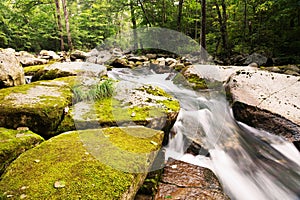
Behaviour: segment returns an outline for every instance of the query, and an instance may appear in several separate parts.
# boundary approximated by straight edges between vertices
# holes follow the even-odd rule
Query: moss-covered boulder
[[[0,175],[1,175],[11,162],[16,159],[19,155],[28,150],[34,147],[40,143],[44,141],[44,139],[40,136],[30,131],[25,129],[17,130],[13,130],[7,129],[0,127]]]
[[[122,82],[117,85],[115,91],[115,96],[94,101],[84,101],[77,103],[72,107],[71,107],[68,115],[64,119],[58,129],[62,132],[76,129],[85,129],[116,126],[128,126],[141,125],[158,130],[162,130],[166,132],[171,128],[177,117],[180,107],[178,100],[168,94],[160,88],[149,86],[139,86],[132,88],[128,85]]]
[[[20,86],[2,89],[0,91],[0,127],[3,127],[15,129],[19,127],[29,127],[29,129],[38,134],[47,137],[56,133],[56,130],[63,118],[65,110],[72,102],[72,93],[69,86],[75,81],[75,77],[68,77],[59,79],[51,81],[42,81]]]
[[[29,199],[101,199],[109,200],[112,199],[133,199],[138,189],[142,183],[153,160],[158,149],[160,149],[163,136],[163,132],[141,127],[129,127],[127,128],[109,128],[105,129],[77,131],[65,133],[55,137],[43,143],[37,147],[24,153],[10,165],[0,182],[0,197],[14,199],[24,198]]]
[[[32,81],[45,80],[52,80],[61,77],[74,76],[79,75],[83,75],[91,77],[100,77],[104,75],[106,75],[107,71],[105,66],[101,65],[84,62],[67,62],[61,63],[57,62],[57,63],[52,64],[45,67],[34,74],[32,78]]]

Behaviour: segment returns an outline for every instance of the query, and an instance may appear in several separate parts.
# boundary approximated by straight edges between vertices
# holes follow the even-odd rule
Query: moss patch
[[[51,81],[43,81],[34,83],[0,90],[0,126],[15,129],[18,127],[29,127],[33,131],[43,136],[47,136],[56,130],[62,118],[64,112],[64,108],[68,106],[72,103],[72,93],[69,87],[70,84],[75,81],[76,77],[70,77],[62,79],[58,79]]]
[[[121,199],[126,195],[133,198],[138,188],[145,177],[145,173],[138,174],[125,172],[118,170],[108,165],[102,160],[99,161],[97,152],[114,160],[118,155],[112,154],[111,146],[129,152],[151,152],[159,147],[161,143],[161,133],[150,129],[142,128],[120,129],[111,128],[100,130],[89,130],[77,132],[71,132],[55,137],[35,148],[23,154],[10,166],[0,182],[0,193],[3,197],[12,196],[13,199],[19,199],[21,195],[26,195],[27,199]],[[158,145],[153,145],[148,141],[155,140]],[[61,187],[55,188],[56,182],[60,183]],[[150,163],[145,163],[144,167],[148,167]],[[96,147],[101,147],[95,154]],[[133,162],[130,167],[134,167]],[[147,158],[152,159],[149,155]],[[130,188],[131,193],[128,193]],[[132,133],[133,135],[127,134]]]
[[[25,75],[32,76],[40,70],[45,70],[43,69],[51,64],[46,64],[44,65],[38,65],[26,67],[24,67],[24,71]]]
[[[0,126],[0,175],[1,175],[9,164],[19,156],[19,155],[27,150],[32,148],[44,141],[44,139],[38,135],[33,133],[33,132],[26,130],[13,130],[2,128]]]

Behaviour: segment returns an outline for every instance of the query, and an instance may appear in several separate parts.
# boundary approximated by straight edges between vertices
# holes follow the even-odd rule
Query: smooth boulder
[[[231,76],[227,83],[226,88],[227,93],[231,100],[234,115],[236,119],[254,127],[260,128],[278,135],[280,135],[290,141],[300,141],[300,95],[299,91],[300,85],[300,81],[299,77],[289,75],[274,73],[258,70],[243,70],[237,72]]]
[[[16,57],[14,53],[7,50],[1,50],[0,48],[0,88],[2,88],[16,86],[25,84],[25,82],[24,71],[19,61]]]

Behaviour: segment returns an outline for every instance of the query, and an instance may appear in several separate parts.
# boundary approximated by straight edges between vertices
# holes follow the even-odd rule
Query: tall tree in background
[[[222,43],[223,54],[228,57],[230,53],[229,47],[228,45],[228,41],[227,24],[227,9],[225,1],[226,0],[222,0],[221,3],[221,7],[219,4],[217,0],[215,2],[214,1],[217,12],[220,31]],[[221,10],[222,7],[222,12]]]
[[[178,10],[177,23],[177,30],[180,31],[181,31],[181,27],[182,15],[183,6],[184,0],[179,0]]]
[[[206,0],[201,0],[201,11],[202,15],[201,24],[201,36],[200,43],[202,47],[202,48],[206,49]]]
[[[132,0],[130,0],[130,5],[131,19],[133,31],[134,37],[134,49],[138,49],[138,37],[136,27],[137,29],[137,25],[135,13],[135,8],[134,1]]]
[[[69,21],[69,14],[67,8],[67,4],[66,0],[62,0],[62,4],[63,8],[65,21],[67,36],[68,42],[68,46],[70,50],[73,50],[72,38],[71,35]]]
[[[61,16],[60,11],[61,13],[60,7],[59,0],[55,0],[56,10],[57,21],[59,34],[60,34],[60,45],[61,51],[64,51],[64,43],[63,34],[63,30],[61,20]]]

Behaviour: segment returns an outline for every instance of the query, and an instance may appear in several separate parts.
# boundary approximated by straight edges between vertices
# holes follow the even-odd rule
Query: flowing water
[[[233,117],[229,106],[221,91],[210,90],[200,91],[195,91],[184,87],[180,85],[175,85],[172,81],[173,74],[157,74],[145,68],[137,70],[121,69],[116,69],[109,73],[109,76],[119,80],[129,81],[135,84],[149,84],[161,87],[180,101],[181,109],[176,122],[173,127],[171,137],[168,145],[166,148],[166,157],[170,157],[212,169],[218,177],[222,184],[226,193],[230,196],[231,199],[251,200],[276,199],[281,200],[296,199],[300,199],[300,154],[293,144],[288,143],[281,138],[265,131],[258,130],[236,121]],[[209,155],[200,155],[194,156],[190,154],[185,154],[186,150],[191,144],[191,140],[197,141],[204,148],[209,151]]]

